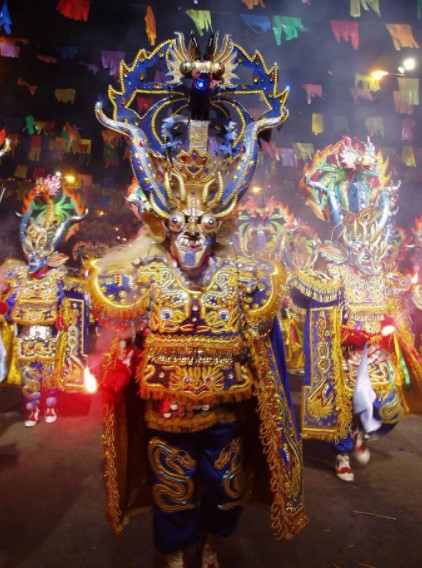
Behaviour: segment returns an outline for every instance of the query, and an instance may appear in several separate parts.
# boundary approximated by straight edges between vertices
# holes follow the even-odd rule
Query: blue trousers
[[[211,427],[201,431],[189,433],[173,433],[151,430],[148,448],[148,457],[151,473],[153,504],[153,515],[154,537],[156,547],[162,554],[168,554],[199,542],[207,532],[227,537],[235,529],[240,513],[246,478],[243,466],[242,446],[238,422],[218,423]]]

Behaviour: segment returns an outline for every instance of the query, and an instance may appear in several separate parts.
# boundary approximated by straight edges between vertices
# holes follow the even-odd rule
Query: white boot
[[[24,423],[25,427],[33,427],[37,425],[39,423],[40,419],[40,415],[39,404],[37,403],[35,404],[30,402],[26,404],[26,408],[28,412],[27,417]]]
[[[343,481],[348,482],[354,482],[354,475],[351,468],[349,456],[346,454],[340,454],[336,456],[336,461],[335,466],[336,476]]]

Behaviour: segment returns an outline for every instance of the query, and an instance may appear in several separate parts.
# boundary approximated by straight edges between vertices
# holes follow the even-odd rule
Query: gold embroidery
[[[251,345],[251,352],[258,379],[256,383],[256,394],[258,401],[258,411],[261,421],[259,429],[260,438],[267,460],[270,476],[270,484],[273,495],[273,502],[271,508],[271,515],[272,527],[276,538],[280,539],[297,534],[307,524],[308,519],[303,510],[302,491],[302,481],[303,469],[301,444],[298,438],[292,417],[288,411],[288,403],[282,387],[278,382],[271,365],[274,360],[274,353],[269,340],[255,339]]]
[[[192,479],[186,475],[188,469],[192,469],[196,468],[197,463],[186,451],[175,448],[166,443],[158,437],[154,437],[149,441],[148,450],[148,457],[152,470],[159,481],[154,483],[152,489],[154,501],[161,510],[168,512],[180,511],[195,508],[195,504],[192,500],[194,492],[194,483]]]
[[[239,506],[242,502],[242,497],[244,493],[246,482],[246,473],[243,467],[243,450],[242,443],[240,438],[236,438],[229,443],[221,452],[214,464],[214,467],[219,470],[226,469],[224,476],[224,490],[230,501],[223,504],[218,504],[218,508],[225,510],[231,509]]]

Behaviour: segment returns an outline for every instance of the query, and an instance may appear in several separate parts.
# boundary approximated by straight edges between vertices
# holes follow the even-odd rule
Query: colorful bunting
[[[33,161],[39,161],[41,156],[42,144],[42,138],[40,135],[36,134],[31,136],[31,145],[27,156],[28,160]]]
[[[147,6],[145,18],[146,30],[147,37],[151,46],[155,46],[157,36],[156,27],[156,22],[153,10],[151,6]]]
[[[355,74],[355,87],[361,86],[364,91],[372,91],[374,92],[380,90],[379,80],[369,75]]]
[[[208,10],[197,10],[191,9],[186,11],[186,13],[193,21],[198,31],[201,36],[207,31],[212,31],[211,12]]]
[[[58,59],[57,58],[53,56],[49,56],[45,55],[37,54],[36,57],[39,61],[41,61],[45,63],[57,63]]]
[[[380,18],[381,14],[379,4],[379,0],[351,0],[350,9],[350,15],[353,17],[360,17],[361,13],[361,7],[368,12],[371,8]]]
[[[415,78],[405,77],[398,77],[398,82],[399,90],[401,98],[407,103],[413,105],[419,105],[419,79]]]
[[[412,146],[404,146],[402,152],[402,161],[406,166],[411,167],[416,167],[415,155],[414,154]]]
[[[312,116],[312,132],[316,135],[320,134],[324,132],[324,122],[323,115],[318,113],[313,113]]]
[[[0,55],[4,57],[19,58],[20,54],[20,47],[16,45],[15,40],[7,39],[9,38],[0,37]]]
[[[411,118],[407,117],[407,118],[402,119],[402,130],[401,128],[402,133],[401,137],[403,141],[413,142],[414,138],[414,129],[416,125],[415,119]]]
[[[412,104],[405,102],[401,96],[400,91],[396,90],[393,93],[395,109],[398,114],[413,114],[414,109]]]
[[[14,172],[14,176],[18,178],[26,179],[27,177],[28,170],[28,166],[24,165],[17,165]]]
[[[311,104],[312,97],[313,98],[317,96],[322,99],[322,87],[321,85],[309,84],[303,84],[303,86],[306,92],[307,96],[307,104]]]
[[[333,115],[332,118],[332,126],[334,131],[342,134],[346,134],[350,132],[349,123],[348,117],[345,115]]]
[[[35,118],[31,115],[27,115],[25,121],[25,126],[23,130],[23,131],[27,131],[30,135],[34,135],[38,132],[35,125]]]
[[[251,31],[255,33],[263,33],[269,31],[271,28],[271,21],[269,17],[260,15],[246,14],[241,14],[241,18]]]
[[[297,155],[294,151],[293,148],[282,148],[280,149],[281,153],[281,158],[282,166],[285,167],[297,167],[298,165],[298,159]]]
[[[353,99],[355,104],[359,103],[359,102],[361,98],[372,102],[375,100],[373,95],[371,91],[368,91],[361,88],[352,88],[351,91]]]
[[[92,72],[94,75],[98,72],[99,68],[99,66],[91,63],[86,63],[81,61],[77,62],[77,63],[86,67],[88,71]]]
[[[17,83],[20,87],[21,86],[27,87],[29,92],[31,96],[34,96],[38,87],[38,85],[32,85],[30,84],[26,81],[20,78],[18,78]]]
[[[259,5],[261,8],[265,8],[266,7],[263,0],[242,0],[243,3],[247,6],[249,10],[252,10],[254,7]]]
[[[387,29],[391,35],[395,49],[399,51],[403,48],[419,48],[419,45],[416,41],[413,35],[412,27],[407,24],[385,24]]]
[[[125,59],[125,52],[121,51],[107,50],[102,50],[101,53],[102,67],[105,69],[109,69],[110,75],[114,76],[118,73],[120,62]]]
[[[40,121],[36,120],[34,123],[34,126],[37,133],[41,133],[48,136],[54,136],[55,134],[55,123],[51,121]]]
[[[11,35],[12,31],[11,30],[12,20],[11,20],[8,8],[8,4],[7,0],[4,0],[2,7],[0,11],[0,30],[3,28],[8,35]]]
[[[293,149],[298,157],[299,159],[304,160],[312,159],[313,156],[315,152],[313,143],[303,143],[295,142],[297,143],[293,143]]]
[[[68,88],[69,89],[55,89],[54,91],[54,95],[56,99],[60,102],[64,103],[68,103],[75,104],[76,91],[77,90]]]
[[[264,140],[261,140],[260,143],[264,151],[265,152],[270,156],[271,160],[274,160],[279,161],[280,157],[279,152],[279,150],[274,142],[269,143]]]
[[[367,117],[365,121],[365,125],[368,133],[370,137],[376,136],[380,136],[384,138],[385,134],[384,129],[384,122],[382,117]]]
[[[67,145],[66,151],[68,152],[72,151],[73,155],[74,154],[79,152],[79,147],[81,138],[77,127],[68,122],[66,122],[63,127],[61,134],[65,140]]]
[[[73,46],[64,46],[60,48],[60,51],[62,60],[74,60],[77,55],[78,51],[77,47]]]
[[[333,33],[338,43],[340,43],[342,38],[346,41],[350,41],[352,45],[353,49],[357,50],[359,47],[359,35],[358,22],[354,21],[332,20],[330,22]]]
[[[60,0],[56,8],[63,16],[73,20],[82,21],[87,21],[91,4],[91,0]]]
[[[276,43],[279,47],[281,44],[282,37],[284,34],[286,42],[287,41],[294,39],[298,37],[298,31],[310,31],[303,26],[300,18],[291,17],[287,17],[275,15],[272,19],[272,25]]]

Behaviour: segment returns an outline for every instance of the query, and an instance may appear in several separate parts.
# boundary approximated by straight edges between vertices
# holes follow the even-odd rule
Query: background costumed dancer
[[[279,263],[284,287],[279,320],[282,326],[285,351],[286,363],[289,373],[298,374],[303,374],[304,370],[303,341],[303,328],[306,311],[291,301],[290,295],[285,285],[286,280],[289,273],[300,268],[306,268],[313,258],[315,249],[320,241],[314,230],[304,224],[291,213],[288,206],[278,200],[273,196],[265,198],[256,194],[249,196],[238,208],[238,229],[235,237],[239,247],[243,254],[261,256]]]
[[[277,92],[278,67],[267,69],[259,52],[249,55],[227,36],[220,42],[212,35],[203,54],[193,34],[187,47],[181,34],[175,36],[150,53],[141,49],[132,66],[120,63],[120,90],[108,89],[114,118],[108,118],[98,103],[96,110],[99,122],[129,138],[134,180],[127,197],[145,225],[148,235],[132,243],[130,248],[92,262],[89,284],[92,307],[99,321],[120,331],[102,365],[103,388],[107,392],[104,421],[108,517],[118,533],[131,514],[152,505],[156,548],[164,555],[165,566],[184,566],[184,548],[201,543],[203,568],[219,567],[214,544],[217,535],[229,535],[235,528],[241,505],[248,497],[263,499],[270,503],[272,524],[276,538],[295,536],[306,524],[302,500],[302,457],[300,440],[292,414],[280,327],[273,324],[280,301],[280,271],[272,261],[239,256],[229,242],[233,226],[231,216],[255,172],[259,133],[282,125],[288,114],[284,107],[288,92]],[[255,121],[239,100],[244,95],[256,94],[266,103],[267,111]],[[130,107],[137,94],[158,96],[157,102],[141,117]],[[168,68],[167,83],[154,83],[150,78],[157,63]],[[235,83],[235,71],[248,76],[247,82]]]
[[[388,242],[392,229],[391,221],[395,212],[399,185],[392,186],[387,171],[388,163],[371,143],[345,137],[336,144],[316,153],[312,163],[306,167],[301,186],[307,197],[307,202],[319,218],[332,224],[332,239],[321,244],[316,251],[314,269],[295,272],[288,280],[294,302],[307,309],[305,332],[305,381],[302,394],[302,433],[304,437],[330,440],[336,455],[336,474],[340,479],[351,482],[354,478],[348,455],[351,451],[362,465],[370,460],[370,452],[363,440],[364,435],[387,432],[406,414],[420,411],[421,369],[413,343],[409,319],[402,305],[411,285],[410,279],[395,272],[383,270],[382,260],[388,250]]]
[[[20,238],[27,263],[9,258],[0,268],[0,276],[4,286],[3,300],[0,304],[1,311],[8,324],[5,328],[8,358],[7,383],[21,385],[25,404],[26,417],[25,426],[32,427],[39,423],[42,411],[48,424],[57,420],[57,396],[60,389],[75,392],[84,392],[84,367],[87,354],[86,335],[88,323],[83,281],[69,276],[64,265],[68,257],[57,251],[58,244],[76,229],[74,224],[82,220],[85,213],[73,191],[63,187],[60,176],[49,176],[37,180],[34,187],[25,198],[20,226]],[[11,334],[12,327],[17,331]]]

